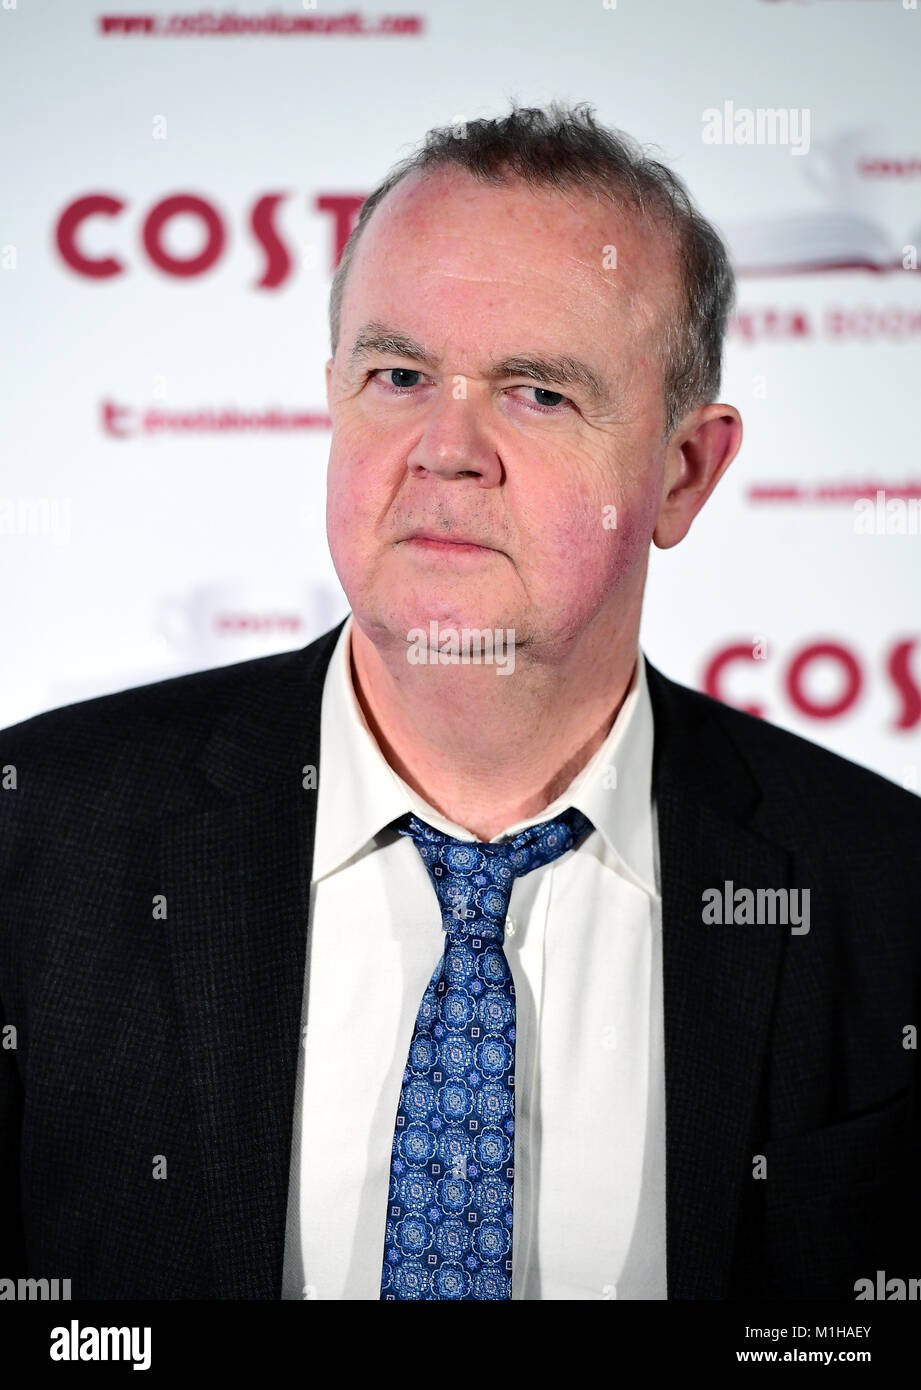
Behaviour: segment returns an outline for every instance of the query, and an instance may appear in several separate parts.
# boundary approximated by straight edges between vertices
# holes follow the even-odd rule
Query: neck
[[[397,774],[444,817],[487,842],[518,821],[536,816],[565,790],[605,740],[629,690],[638,657],[638,623],[620,634],[584,632],[553,652],[517,651],[514,675],[499,675],[496,666],[471,664],[410,664],[404,642],[371,640],[353,619],[351,634],[351,671],[357,700],[385,758]]]

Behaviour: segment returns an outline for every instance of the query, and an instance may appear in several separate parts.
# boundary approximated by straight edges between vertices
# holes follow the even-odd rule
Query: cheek
[[[326,505],[327,531],[331,544],[335,541],[342,547],[351,547],[370,531],[366,519],[373,515],[379,503],[374,481],[377,475],[374,469],[361,462],[365,455],[358,440],[351,439],[344,433],[334,434],[330,450],[326,481]]]
[[[621,497],[616,506],[616,512],[612,511],[607,520],[603,531],[605,548],[608,555],[629,564],[648,546],[654,524],[654,510],[649,496],[631,496]]]
[[[617,506],[616,518],[612,517],[608,523],[609,529],[603,530],[603,553],[600,564],[605,568],[606,588],[610,590],[630,581],[640,572],[645,573],[656,512],[651,494],[623,497]],[[616,519],[616,525],[611,524]]]
[[[334,458],[331,452],[326,481],[326,519],[327,535],[334,557],[337,549],[343,546],[347,538],[349,509],[348,505],[349,489],[347,474],[343,468]]]
[[[648,499],[618,496],[617,491],[609,486],[602,495],[581,498],[561,497],[552,513],[545,512],[540,530],[535,526],[530,534],[543,537],[530,551],[543,589],[566,603],[578,598],[598,598],[610,592],[626,580],[647,555],[653,526]]]
[[[331,557],[340,576],[351,573],[362,549],[362,538],[369,533],[362,514],[362,509],[368,503],[360,485],[360,472],[351,461],[351,456],[334,445],[331,449],[326,482],[326,530]]]

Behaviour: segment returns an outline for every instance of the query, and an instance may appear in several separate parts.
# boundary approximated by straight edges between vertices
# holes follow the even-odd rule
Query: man
[[[919,802],[877,775],[667,680],[640,653],[638,636],[649,547],[678,544],[740,447],[739,412],[716,400],[732,280],[723,245],[670,173],[580,110],[555,107],[435,133],[367,199],[332,286],[328,538],[351,616],[303,650],[160,683],[41,715],[3,734],[3,905],[0,1002],[16,1043],[2,1051],[5,1272],[71,1277],[74,1297],[390,1300],[853,1298],[858,1279],[919,1274],[916,1090]]]

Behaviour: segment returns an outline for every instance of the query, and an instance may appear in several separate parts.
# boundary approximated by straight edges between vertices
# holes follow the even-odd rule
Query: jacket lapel
[[[165,896],[179,1034],[190,1091],[207,1206],[213,1268],[213,1297],[224,1299],[280,1299],[317,791],[302,787],[302,767],[320,764],[319,733],[323,679],[341,625],[308,647],[254,664],[255,681],[242,683],[233,705],[220,717],[197,765],[221,797],[169,823],[161,838],[162,891]]]
[[[667,680],[646,661],[654,715],[654,788],[657,812],[662,883],[666,1115],[666,1228],[668,1299],[724,1299],[729,1297],[734,1243],[745,1183],[751,1183],[761,1082],[767,1057],[775,986],[789,926],[702,923],[703,891],[732,881],[735,888],[775,888],[792,886],[793,854],[757,830],[760,791],[752,773],[715,716],[720,706]]]

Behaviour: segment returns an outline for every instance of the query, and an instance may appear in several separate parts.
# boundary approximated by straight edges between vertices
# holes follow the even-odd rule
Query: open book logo
[[[808,184],[824,205],[784,215],[722,222],[721,227],[738,275],[745,276],[834,272],[860,270],[878,273],[917,269],[921,235],[921,222],[907,225],[901,238],[878,213],[883,202],[878,175],[884,161],[866,159],[867,149],[880,149],[879,134],[865,129],[845,131],[816,144],[800,167]],[[913,160],[888,161],[887,168],[912,168]],[[899,214],[893,210],[892,223]]]

